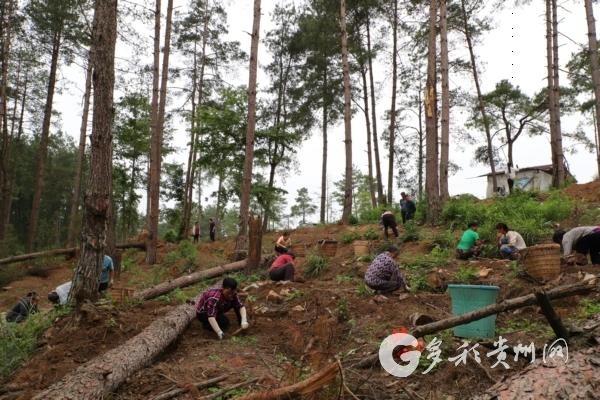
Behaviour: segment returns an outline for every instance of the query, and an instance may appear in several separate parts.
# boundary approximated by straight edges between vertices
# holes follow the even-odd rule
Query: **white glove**
[[[241,321],[241,328],[244,330],[248,328],[249,326],[249,325],[247,321],[247,313],[245,307],[241,307],[240,311]]]
[[[221,331],[217,332],[217,333],[219,340],[222,340],[224,337],[224,332]]]
[[[241,328],[244,330],[248,328],[249,326],[248,322],[244,321],[241,324]]]

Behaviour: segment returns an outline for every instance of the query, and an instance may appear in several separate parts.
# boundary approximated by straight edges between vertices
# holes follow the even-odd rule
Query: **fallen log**
[[[9,264],[19,262],[26,261],[38,258],[59,256],[63,255],[73,257],[76,253],[79,248],[77,247],[73,247],[69,248],[66,248],[49,250],[13,256],[8,257],[6,258],[0,259],[0,265]],[[145,250],[145,243],[124,243],[120,244],[117,244],[116,248],[121,249],[136,248],[140,249]]]
[[[211,400],[218,399],[222,398],[222,396],[231,391],[240,388],[250,385],[257,382],[259,380],[258,378],[254,378],[231,386],[218,391],[210,395],[201,397],[200,396],[199,400]]]
[[[236,397],[235,400],[280,400],[294,398],[292,397],[306,395],[316,391],[335,379],[340,370],[337,362],[329,364],[329,365],[317,373],[305,380],[295,384],[267,391],[256,393],[254,393],[240,397]]]
[[[196,272],[168,281],[163,282],[157,285],[134,294],[133,298],[138,298],[143,300],[147,300],[155,298],[165,294],[177,288],[181,288],[192,285],[202,280],[217,277],[230,272],[240,271],[244,269],[246,265],[246,260],[244,260]]]
[[[183,332],[195,316],[195,307],[185,304],[177,307],[162,318],[155,321],[140,333],[123,344],[89,361],[46,389],[35,396],[33,400],[44,400],[59,399],[63,400],[90,399],[105,399],[120,386],[129,376],[150,363],[157,356]]]
[[[535,293],[527,295],[505,300],[499,303],[490,305],[477,310],[460,315],[451,317],[428,324],[419,326],[411,331],[411,335],[417,338],[467,323],[481,319],[491,315],[520,308],[531,305],[537,304],[537,298]],[[599,287],[592,281],[584,281],[586,282],[556,287],[545,292],[548,299],[556,299],[586,293]],[[366,357],[354,366],[360,368],[367,368],[375,365],[379,358],[378,352],[377,352]]]
[[[168,400],[172,398],[180,395],[189,391],[189,388],[176,388],[178,389],[171,390],[156,396],[151,400]],[[198,383],[194,383],[190,386],[196,387],[194,388],[199,389],[212,386],[227,379],[228,375],[223,375]]]

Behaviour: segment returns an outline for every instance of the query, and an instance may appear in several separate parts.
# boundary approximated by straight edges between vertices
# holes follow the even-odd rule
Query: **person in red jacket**
[[[290,281],[294,280],[295,270],[295,255],[290,252],[288,253],[282,254],[277,257],[272,264],[269,270],[269,275],[271,280],[276,281]]]

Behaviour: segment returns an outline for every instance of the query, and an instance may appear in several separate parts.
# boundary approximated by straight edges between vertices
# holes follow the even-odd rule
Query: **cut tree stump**
[[[146,289],[135,294],[134,297],[139,298],[143,300],[147,300],[155,298],[165,294],[177,288],[181,288],[192,285],[202,280],[216,277],[231,272],[242,271],[246,265],[246,260],[243,260],[232,263],[192,273],[169,281],[163,282],[153,287]]]
[[[254,393],[240,397],[236,397],[235,400],[281,400],[288,399],[310,394],[318,390],[335,379],[340,371],[337,361],[329,365],[317,373],[305,380],[292,385],[258,393]]]
[[[37,258],[58,256],[65,255],[63,256],[73,257],[80,247],[72,247],[68,248],[56,249],[32,253],[8,257],[6,258],[0,259],[0,265],[2,265],[19,262],[26,261]],[[145,251],[145,243],[123,243],[121,244],[117,244],[116,248],[119,249],[137,248]]]
[[[421,337],[460,325],[481,319],[487,316],[536,304],[538,300],[535,293],[532,294],[505,300],[499,303],[490,305],[477,310],[460,315],[451,317],[436,322],[416,327],[410,334],[416,338]],[[545,292],[548,299],[553,299],[562,298],[584,293],[598,289],[598,285],[596,285],[592,279],[581,283],[556,287]],[[367,356],[354,366],[360,368],[366,368],[374,366],[379,360],[378,352]]]
[[[105,399],[113,392],[131,375],[143,367],[147,365],[181,334],[195,317],[195,308],[191,305],[185,304],[177,307],[162,318],[155,321],[140,333],[123,344],[89,361],[46,389],[35,396],[34,400],[55,400]]]

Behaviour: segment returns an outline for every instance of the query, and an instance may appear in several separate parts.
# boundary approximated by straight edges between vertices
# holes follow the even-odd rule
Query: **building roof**
[[[521,172],[534,171],[539,171],[544,172],[548,174],[552,174],[552,164],[547,164],[549,165],[530,166],[532,167],[517,168],[517,173]],[[506,174],[506,170],[498,170],[500,171],[496,171],[496,175],[499,176]],[[477,176],[478,177],[482,177],[491,176],[492,174],[491,172],[489,173]],[[567,174],[570,175],[570,174],[567,170]]]

